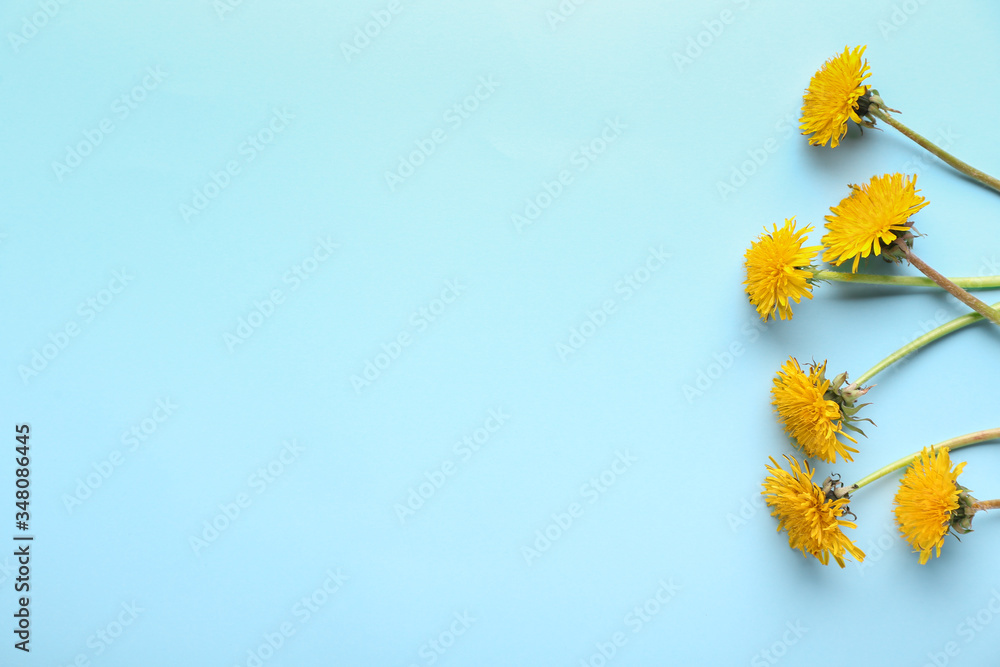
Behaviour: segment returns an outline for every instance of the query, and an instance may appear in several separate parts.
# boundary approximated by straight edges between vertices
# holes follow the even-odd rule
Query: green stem
[[[902,134],[930,152],[960,172],[999,192],[1000,192],[1000,181],[960,160],[925,138],[907,127],[873,104],[869,108],[869,114],[874,116],[901,132]]]
[[[895,242],[897,247],[905,254],[906,258],[911,264],[944,289],[975,311],[981,314],[995,324],[1000,327],[1000,313],[952,282],[915,255],[902,238],[897,238]]]
[[[935,282],[926,277],[865,274],[860,274],[829,270],[813,270],[813,280],[834,281],[863,284],[932,287],[937,286]],[[967,289],[987,289],[1000,287],[1000,275],[980,277],[963,277],[949,278],[949,280],[960,287]]]
[[[908,343],[883,359],[855,380],[853,384],[859,386],[865,383],[886,368],[900,359],[928,344],[946,335],[973,323],[985,319],[978,313],[970,313],[954,319],[932,330]],[[993,304],[993,308],[1000,308],[1000,302]]]
[[[944,441],[932,446],[936,449],[941,448],[947,448],[951,451],[964,447],[1000,438],[1000,428],[994,428],[963,435]],[[921,451],[906,456],[866,476],[847,489],[851,493],[884,476],[908,465],[920,455]]]

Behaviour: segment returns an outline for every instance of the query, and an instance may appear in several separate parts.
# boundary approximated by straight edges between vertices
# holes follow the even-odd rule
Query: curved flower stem
[[[947,447],[950,451],[1000,438],[1000,428],[993,428],[964,435],[949,439],[933,445],[934,449]],[[906,456],[866,476],[850,487],[844,487],[844,491],[851,493],[884,476],[908,465],[921,454],[922,450]]]
[[[954,319],[932,330],[910,342],[886,357],[856,379],[852,384],[859,386],[865,383],[886,368],[900,359],[928,344],[944,336],[968,325],[982,320],[983,316],[978,313],[970,313]],[[1000,302],[993,304],[993,308],[1000,308]]]
[[[966,291],[939,273],[919,258],[915,256],[902,238],[897,238],[895,242],[911,264],[944,289],[971,308],[1000,327],[1000,313]]]
[[[936,283],[928,277],[861,274],[819,269],[813,271],[813,279],[818,280],[863,284],[934,287]],[[948,278],[953,284],[966,289],[987,289],[1000,287],[1000,275],[980,277],[964,277]]]
[[[972,506],[975,511],[994,509],[1000,508],[1000,499],[996,499],[995,500],[983,501],[979,501],[975,502]]]
[[[898,130],[905,136],[930,152],[960,172],[999,192],[1000,192],[1000,180],[985,173],[960,160],[917,133],[913,131],[885,112],[873,103],[869,109],[869,113],[879,119]]]

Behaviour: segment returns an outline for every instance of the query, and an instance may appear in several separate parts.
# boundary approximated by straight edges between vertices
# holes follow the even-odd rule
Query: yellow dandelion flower
[[[813,229],[810,225],[796,231],[794,217],[786,219],[780,230],[775,224],[771,233],[764,231],[746,252],[744,264],[747,278],[743,283],[751,304],[755,306],[760,317],[765,322],[776,313],[781,320],[792,319],[791,302],[799,303],[802,297],[812,299],[812,272],[809,268],[822,246],[803,247],[805,236]]]
[[[919,457],[911,465],[901,479],[900,487],[894,499],[896,522],[900,531],[909,544],[920,554],[919,564],[925,564],[934,552],[938,558],[944,541],[963,504],[963,496],[967,490],[957,484],[957,478],[966,464],[960,462],[952,471],[948,448],[925,448]]]
[[[838,265],[853,258],[852,272],[856,272],[861,257],[876,256],[889,249],[898,237],[909,232],[908,218],[930,203],[917,193],[916,176],[906,177],[899,173],[871,177],[869,183],[861,186],[851,185],[852,193],[835,207],[831,208],[833,215],[825,216],[828,233],[821,239],[825,248],[824,259]]]
[[[825,377],[826,362],[820,365],[812,364],[807,375],[795,358],[790,358],[782,367],[773,381],[772,393],[774,405],[785,431],[807,455],[831,463],[835,463],[838,453],[845,461],[852,461],[851,453],[858,452],[837,437],[841,434],[853,443],[858,442],[842,430],[845,416],[840,404],[827,398],[831,383]]]
[[[803,471],[796,459],[785,455],[792,472],[781,469],[772,457],[770,466],[766,466],[769,473],[763,485],[767,505],[774,508],[772,515],[778,518],[778,531],[787,530],[790,547],[817,558],[822,564],[827,565],[831,554],[841,568],[845,567],[844,557],[847,553],[861,563],[866,555],[841,531],[843,527],[857,528],[855,523],[840,518],[845,513],[848,500],[833,490],[829,492],[812,482],[814,471],[806,460]]]
[[[861,60],[866,46],[859,46],[852,50],[846,46],[843,53],[828,60],[812,78],[804,95],[800,128],[803,135],[812,135],[809,139],[810,145],[825,145],[828,141],[832,147],[836,147],[847,131],[847,123],[849,119],[861,124],[861,116],[867,114],[867,106],[859,111],[859,100],[868,94],[870,88],[862,83],[870,74],[867,62]]]

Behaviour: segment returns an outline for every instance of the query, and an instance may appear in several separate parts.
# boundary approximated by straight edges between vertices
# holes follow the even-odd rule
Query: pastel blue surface
[[[768,405],[771,378],[789,354],[857,375],[903,343],[965,310],[938,292],[823,285],[790,321],[761,325],[741,288],[743,252],[763,228],[791,216],[816,227],[853,184],[885,172],[913,172],[930,205],[916,216],[918,254],[947,275],[1000,274],[1000,195],[970,182],[893,131],[851,132],[836,150],[811,148],[796,129],[802,92],[816,68],[847,45],[867,44],[873,84],[910,125],[984,171],[1000,173],[996,119],[1000,8],[987,3],[885,2],[808,3],[537,0],[465,3],[450,0],[347,2],[185,1],[158,3],[10,0],[2,10],[3,159],[0,276],[3,315],[0,496],[8,500],[0,541],[14,536],[14,424],[31,426],[31,652],[14,649],[15,558],[0,556],[0,663],[67,666],[441,665],[890,664],[981,665],[995,659],[1000,607],[1000,524],[989,514],[924,567],[893,529],[894,478],[874,484],[851,502],[865,563],[826,567],[789,549],[758,495],[768,457],[794,453]],[[1000,362],[998,331],[980,323],[933,345],[880,377],[863,414],[875,421],[852,464],[819,465],[818,480],[834,469],[849,482],[919,447],[1000,423],[995,391]],[[987,445],[955,454],[969,463],[961,480],[981,498],[1000,497],[1000,449]],[[915,269],[875,263],[868,270],[916,275]]]

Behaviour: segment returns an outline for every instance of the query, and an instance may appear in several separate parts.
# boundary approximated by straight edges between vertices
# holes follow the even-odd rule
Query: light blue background
[[[905,121],[985,171],[1000,173],[996,119],[999,9],[985,2],[671,2],[587,0],[558,23],[559,0],[400,2],[388,25],[348,59],[343,48],[390,2],[243,2],[221,17],[210,1],[64,3],[43,21],[38,1],[11,0],[2,11],[3,160],[0,271],[3,317],[1,498],[13,496],[13,424],[32,426],[32,653],[12,649],[12,558],[1,560],[2,664],[240,665],[286,622],[293,632],[263,665],[598,665],[617,632],[627,640],[606,664],[926,664],[980,665],[996,658],[1000,617],[972,632],[967,623],[1000,592],[998,518],[977,517],[975,532],[923,568],[892,528],[893,480],[871,485],[852,502],[866,566],[825,567],[790,550],[758,496],[768,456],[793,453],[768,406],[771,377],[789,354],[857,375],[933,322],[964,311],[931,291],[822,286],[791,320],[759,329],[741,288],[743,252],[763,228],[790,216],[815,225],[853,184],[887,171],[915,172],[931,205],[917,215],[917,253],[948,276],[1000,272],[1000,196],[963,179],[893,131],[852,132],[837,150],[811,148],[794,130],[804,87],[821,63],[848,45],[867,44],[874,84]],[[853,463],[835,466],[847,482],[924,445],[1000,423],[996,399],[999,333],[981,323],[938,343],[880,378],[864,414],[877,422]],[[981,498],[1000,497],[1000,450],[985,446],[955,454],[970,463],[961,479]],[[61,181],[52,166],[106,118],[115,129]],[[444,138],[411,176],[391,190],[384,175],[438,129]],[[351,379],[402,333],[411,338],[375,381],[356,392]],[[203,210],[186,222],[181,211],[232,160],[240,170]],[[565,172],[563,189],[532,224],[518,230],[511,217]],[[242,345],[225,341],[273,289],[283,300]],[[454,444],[484,425],[492,409],[510,416],[467,461]],[[537,559],[522,552],[574,502],[579,515]],[[36,377],[18,374],[69,323],[80,329]],[[579,350],[561,357],[558,349],[608,300],[615,309]],[[403,522],[395,507],[449,463],[452,474]],[[168,399],[179,407],[133,450],[122,438]],[[288,276],[326,237],[340,246],[296,288]],[[294,116],[251,161],[242,143],[268,126],[276,110]],[[149,67],[166,73],[124,119],[117,100],[141,83]],[[90,320],[84,309],[123,268],[134,279]],[[348,578],[305,620],[296,605],[324,585],[330,571]],[[459,125],[448,111],[476,92],[481,76],[498,84]],[[293,439],[302,450],[268,484],[255,477]],[[119,464],[79,505],[70,496],[117,451]],[[664,582],[680,589],[639,627],[631,613],[659,592]],[[634,459],[603,493],[586,486],[622,453]],[[625,127],[595,160],[580,157],[610,121]],[[133,602],[143,611],[110,645],[98,639]],[[449,640],[455,614],[472,623],[442,654],[428,642]],[[229,525],[198,550],[191,545],[212,520]],[[659,247],[672,257],[648,277],[641,269]],[[719,189],[740,168],[755,172],[725,197]],[[218,517],[242,493],[250,501],[231,522]],[[46,23],[22,43],[10,42],[28,19]],[[636,271],[646,282],[631,295],[619,282]],[[703,373],[715,375],[701,395],[684,395]],[[450,304],[436,303],[450,280],[462,292]],[[869,270],[916,274],[874,261]],[[420,308],[439,313],[424,327]]]

